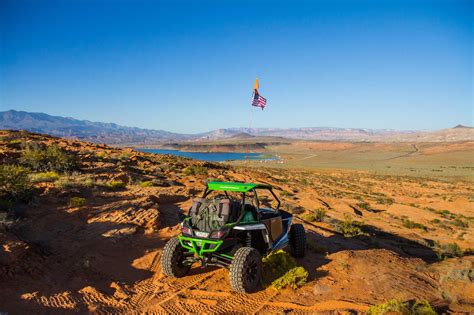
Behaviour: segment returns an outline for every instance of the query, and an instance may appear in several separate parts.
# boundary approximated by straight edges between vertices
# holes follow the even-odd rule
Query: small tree
[[[28,199],[31,195],[32,185],[30,180],[28,176],[28,170],[22,167],[14,165],[0,165],[0,199],[2,199],[4,204],[8,204],[17,201],[24,201]]]

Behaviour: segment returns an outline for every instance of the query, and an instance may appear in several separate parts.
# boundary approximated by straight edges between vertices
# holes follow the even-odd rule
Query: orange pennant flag
[[[257,90],[259,88],[259,84],[258,79],[257,77],[254,85],[254,90]]]

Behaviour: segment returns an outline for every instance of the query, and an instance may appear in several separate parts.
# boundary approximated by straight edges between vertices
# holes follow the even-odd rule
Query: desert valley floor
[[[454,156],[454,173],[442,176],[436,170],[431,177],[425,173],[433,169],[414,153],[406,157],[416,161],[405,168],[408,174],[339,167],[311,168],[306,165],[293,165],[289,156],[287,165],[205,163],[169,156],[148,154],[135,151],[23,132],[0,131],[0,160],[4,164],[19,164],[27,142],[50,146],[54,144],[78,158],[77,171],[66,173],[37,173],[30,175],[35,186],[29,203],[18,203],[13,206],[15,216],[6,218],[0,226],[0,313],[17,314],[46,313],[120,313],[227,314],[231,313],[292,314],[347,314],[367,311],[370,306],[392,300],[426,300],[439,312],[474,312],[474,256],[474,212],[473,161],[465,158],[474,152],[472,142],[446,145],[441,153],[445,159]],[[283,202],[282,207],[294,214],[307,230],[307,255],[296,262],[309,272],[308,283],[297,289],[286,288],[279,291],[269,286],[254,294],[236,294],[229,289],[227,270],[193,268],[189,275],[181,279],[166,278],[161,272],[160,261],[163,246],[169,238],[179,233],[178,211],[187,210],[208,179],[272,183]],[[308,163],[317,156],[302,160]]]

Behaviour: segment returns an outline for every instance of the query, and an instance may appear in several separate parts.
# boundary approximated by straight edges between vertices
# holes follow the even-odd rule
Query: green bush
[[[142,187],[153,187],[154,185],[153,181],[144,181],[140,183],[139,186]]]
[[[321,208],[319,209],[317,209],[311,213],[302,215],[301,218],[304,220],[311,222],[321,222],[323,221],[326,214],[326,210]]]
[[[394,201],[392,198],[384,196],[377,196],[375,200],[377,204],[382,204],[391,205],[395,202]]]
[[[372,210],[370,204],[366,202],[360,202],[355,205],[360,208],[368,211]]]
[[[433,307],[425,300],[420,301],[416,300],[407,301],[403,302],[396,299],[393,299],[385,303],[371,306],[367,312],[371,315],[398,314],[405,315],[435,315],[437,314]]]
[[[21,163],[36,171],[60,171],[62,172],[71,171],[76,168],[78,164],[75,156],[68,153],[61,149],[58,145],[54,144],[49,146],[43,147],[37,144],[27,144],[20,159]]]
[[[81,207],[86,203],[86,199],[81,197],[72,197],[70,200],[69,205],[72,207]]]
[[[53,171],[49,171],[51,172],[45,172],[33,174],[31,174],[31,180],[33,183],[48,182],[53,182],[59,179],[60,178],[59,174]]]
[[[206,175],[208,174],[208,170],[206,167],[198,165],[191,165],[187,167],[186,166],[183,170],[183,173],[187,175]]]
[[[283,190],[280,192],[280,196],[283,197],[290,197],[294,195],[293,193]]]
[[[10,202],[20,201],[24,201],[28,200],[31,195],[32,189],[32,185],[28,175],[29,175],[29,170],[20,166],[12,165],[0,165],[0,198],[2,199],[4,204],[8,204],[10,200]]]
[[[131,156],[131,154],[129,153],[120,153],[117,157],[117,159],[123,162],[126,162],[130,160]]]
[[[415,228],[422,229],[426,231],[427,229],[427,227],[422,224],[418,223],[417,223],[406,218],[402,218],[402,225],[407,228],[411,229]]]
[[[54,184],[58,188],[66,189],[67,188],[86,187],[88,188],[92,187],[96,185],[96,183],[94,179],[86,176],[79,176],[74,174],[66,176],[63,176],[56,180]]]
[[[368,234],[367,233],[363,231],[363,226],[364,228],[365,224],[361,222],[355,221],[348,217],[346,217],[344,221],[339,221],[336,225],[336,230],[337,230],[341,233],[342,233],[345,238],[348,238],[360,236],[368,236]]]
[[[320,222],[322,222],[324,219],[326,215],[326,210],[322,208],[319,208],[314,211],[315,221]]]
[[[111,190],[113,190],[122,189],[126,187],[126,183],[122,181],[113,180],[104,184],[105,187]]]
[[[62,177],[56,181],[55,182],[55,187],[63,189],[76,187],[81,186],[79,182],[72,178],[73,177],[65,176],[67,177]]]
[[[309,273],[302,267],[298,267],[294,259],[289,254],[282,250],[279,250],[268,255],[262,259],[263,265],[263,282],[268,285],[269,282],[273,288],[280,289],[289,286],[293,288],[299,287],[305,284]]]
[[[469,223],[468,222],[463,220],[459,218],[457,218],[450,222],[450,223],[455,226],[463,228],[467,228],[469,227]]]
[[[296,267],[291,269],[279,278],[272,282],[271,286],[278,290],[284,288],[288,286],[294,289],[302,286],[306,284],[309,273],[302,267]]]
[[[447,258],[460,257],[464,256],[464,252],[463,251],[456,243],[440,244],[439,242],[435,242],[435,250],[438,257],[438,258],[442,260]]]

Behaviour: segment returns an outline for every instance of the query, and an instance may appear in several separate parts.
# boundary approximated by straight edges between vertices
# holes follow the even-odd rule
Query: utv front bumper
[[[193,253],[197,256],[201,258],[207,253],[214,253],[219,250],[224,242],[223,240],[212,240],[190,237],[179,235],[178,238],[180,243],[182,247]]]

